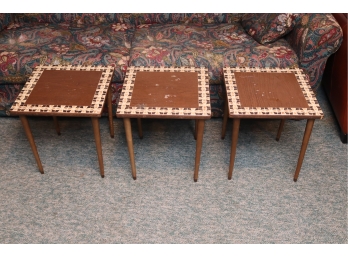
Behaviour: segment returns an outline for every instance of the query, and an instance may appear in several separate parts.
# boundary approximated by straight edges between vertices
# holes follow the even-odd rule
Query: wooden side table
[[[104,177],[104,170],[100,135],[99,122],[106,99],[108,103],[108,113],[110,130],[110,134],[113,139],[114,131],[112,116],[112,111],[110,85],[114,68],[110,66],[105,67],[101,66],[53,66],[50,65],[46,66],[37,66],[28,81],[23,88],[10,110],[11,115],[19,115],[21,121],[25,130],[26,135],[29,141],[40,171],[43,175],[44,172],[27,118],[27,116],[53,116],[53,118],[58,136],[60,132],[57,116],[82,117],[91,117],[96,145],[101,177]]]
[[[197,182],[203,136],[204,120],[211,118],[211,111],[209,89],[208,73],[207,68],[181,67],[129,67],[126,75],[117,111],[117,117],[123,118],[127,140],[133,179],[136,179],[136,172],[130,118],[137,118],[139,127],[139,135],[142,139],[141,118],[183,119],[195,119],[196,156],[195,161],[194,181]]]
[[[229,171],[228,175],[228,179],[232,178],[240,121],[240,119],[249,118],[281,119],[276,140],[279,140],[284,125],[285,119],[307,119],[307,123],[294,178],[295,183],[298,178],[304,157],[315,119],[323,119],[323,113],[319,105],[314,93],[311,89],[303,70],[296,68],[292,69],[268,68],[230,68],[228,67],[223,69],[227,95],[225,106],[222,130],[222,140],[225,136],[228,116],[233,119],[232,139]]]

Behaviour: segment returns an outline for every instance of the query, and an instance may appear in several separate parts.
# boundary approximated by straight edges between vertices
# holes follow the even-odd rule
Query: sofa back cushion
[[[294,20],[297,14],[285,13],[280,14],[272,13],[274,14],[260,13],[255,14],[252,13],[248,14],[244,14],[241,19],[241,23],[245,31],[257,41],[261,44],[265,44],[273,42],[282,37],[291,31],[294,26]]]
[[[197,25],[210,24],[217,24],[226,23],[239,22],[241,18],[242,14],[234,13],[228,13],[230,14],[224,13],[138,13],[136,14],[132,14],[134,18],[134,25],[153,24],[193,24]]]
[[[222,13],[152,13],[15,13],[15,21],[22,23],[66,23],[70,23],[80,25],[86,24],[91,25],[95,25],[107,23],[120,23],[132,25],[155,24],[174,24],[178,23],[195,24],[215,24],[237,22],[241,21],[242,14],[234,13],[227,14]]]
[[[10,26],[5,30],[1,32],[0,41],[0,84],[24,84],[32,73],[33,69],[39,64],[64,65],[110,65],[115,67],[115,71],[111,82],[122,82],[128,65],[129,56],[134,30],[116,23],[111,24],[76,26],[63,26],[66,24],[42,23],[34,23],[32,24],[16,24],[16,26]]]
[[[69,23],[79,25],[94,25],[114,23],[126,23],[130,24],[134,23],[134,18],[132,14],[116,13],[16,13],[15,16],[15,21],[22,23],[51,23],[55,24],[62,23]]]

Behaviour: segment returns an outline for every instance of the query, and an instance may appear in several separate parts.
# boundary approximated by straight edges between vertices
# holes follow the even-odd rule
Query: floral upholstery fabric
[[[142,25],[138,26],[135,32],[130,55],[130,66],[192,66],[197,67],[204,66],[208,68],[210,80],[210,84],[219,84],[223,83],[222,76],[222,70],[224,66],[277,67],[298,67],[298,59],[295,53],[290,47],[288,43],[284,40],[265,46],[261,45],[246,34],[240,24],[236,23],[229,24],[209,25],[196,26],[198,25],[180,25],[176,24],[158,25]]]
[[[340,46],[343,40],[343,33],[341,27],[337,26],[337,22],[331,14],[300,14],[295,21],[295,25],[291,33],[288,34],[285,38],[289,43],[291,47],[297,54],[299,58],[299,67],[305,70],[309,77],[310,84],[313,90],[316,91],[320,85],[325,67],[327,59],[330,55],[336,52]]]
[[[25,83],[32,72],[33,68],[40,64],[61,64],[84,65],[111,65],[115,67],[115,72],[111,82],[122,82],[124,77],[129,58],[129,53],[131,45],[131,38],[133,34],[133,30],[124,24],[115,23],[96,26],[71,26],[67,23],[51,24],[45,24],[33,23],[23,26],[17,23],[13,23],[4,31],[0,35],[0,84],[13,83]]]
[[[242,14],[234,13],[220,13],[216,14],[212,13],[128,13],[84,13],[27,13],[15,14],[15,21],[25,23],[37,22],[44,23],[65,23],[97,25],[108,23],[125,23],[129,25],[154,24],[178,24],[182,23],[191,24],[215,24],[236,22],[240,21]]]
[[[228,13],[213,14],[215,13],[141,13],[139,14],[135,14],[131,20],[133,25],[152,24],[194,24],[198,25],[209,24],[217,24],[224,23],[239,22],[243,14],[232,13],[226,14]]]
[[[0,116],[8,116],[10,115],[9,111],[12,105],[19,93],[22,88],[23,88],[24,84],[6,84],[4,85],[0,85]]]
[[[251,13],[242,15],[241,23],[246,32],[251,36],[258,42],[261,44],[264,44],[273,42],[285,35],[291,31],[294,25],[293,21],[294,21],[296,15],[291,13],[275,14],[269,14],[265,13],[259,14],[254,14]]]
[[[210,92],[210,100],[212,117],[222,117],[224,112],[224,104],[226,92],[225,86],[222,84],[216,85],[218,84],[214,84],[209,86]]]
[[[0,14],[0,31],[2,31],[11,21],[11,14],[1,13]]]
[[[219,84],[221,81],[220,72],[223,65],[221,55],[216,55],[213,51],[213,46],[212,41],[208,39],[209,33],[203,26],[183,25],[174,24],[158,25],[147,25],[139,25],[135,32],[130,57],[130,65],[133,66],[194,66],[198,67],[203,66],[208,68],[210,80],[210,84]]]
[[[19,13],[14,15],[15,22],[20,23],[51,23],[55,24],[64,23],[68,23],[78,25],[94,25],[116,23],[126,23],[130,26],[132,24],[131,19],[132,16],[127,14],[111,13],[106,14],[100,13],[23,13]]]
[[[250,47],[248,49],[240,48],[233,48],[229,50],[224,53],[224,66],[235,67],[269,67],[273,68],[277,67],[282,68],[291,68],[298,67],[298,59],[296,54],[285,40],[282,39],[278,41],[267,45],[255,44],[250,44]]]

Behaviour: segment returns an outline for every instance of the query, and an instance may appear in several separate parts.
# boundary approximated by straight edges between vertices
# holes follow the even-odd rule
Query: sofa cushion
[[[34,67],[40,64],[55,64],[90,65],[111,65],[115,67],[115,71],[111,82],[122,82],[128,64],[131,38],[133,34],[133,30],[124,24],[108,24],[96,26],[92,25],[88,26],[72,26],[68,23],[52,24],[31,23],[26,25],[14,24],[9,25],[7,29],[0,34],[0,84],[13,83],[25,83],[27,78],[29,77]]]
[[[63,23],[68,23],[76,25],[74,26],[83,25],[94,25],[116,23],[125,23],[131,25],[134,21],[134,15],[129,14],[115,13],[15,13],[14,18],[17,23],[56,23],[54,24]]]
[[[222,56],[220,52],[214,53],[214,45],[215,37],[213,31],[207,31],[207,26],[201,26],[189,24],[181,24],[151,25],[138,25],[133,39],[130,60],[130,65],[135,66],[193,66],[197,67],[204,66],[208,68],[210,84],[218,84],[221,82]]]
[[[298,59],[285,40],[281,39],[281,42],[276,42],[267,46],[264,46],[258,43],[244,31],[240,24],[236,23],[229,24],[207,25],[197,26],[199,25],[180,25],[176,24],[158,25],[142,25],[137,27],[135,32],[130,55],[130,66],[193,66],[197,67],[204,66],[208,68],[210,84],[219,84],[223,83],[222,70],[224,66],[276,67],[297,67],[298,63]]]
[[[211,24],[219,24],[224,23],[239,22],[243,14],[235,13],[139,13],[137,14],[132,14],[132,20],[134,25],[151,24],[194,24],[198,25]]]
[[[129,25],[154,24],[214,24],[237,22],[239,22],[242,16],[240,13],[17,13],[14,15],[16,22],[24,23],[67,23],[71,23],[77,25],[94,25],[110,23],[125,23]]]
[[[286,40],[281,39],[277,41],[266,45],[256,44],[249,44],[249,46],[244,48],[243,47],[233,48],[225,51],[223,65],[231,67],[264,67],[277,68],[275,67],[284,68],[292,68],[299,67],[298,65],[299,61],[297,56]]]
[[[258,42],[261,44],[264,44],[273,42],[285,35],[291,31],[294,25],[293,20],[294,22],[295,15],[288,13],[277,14],[273,13],[273,14],[266,13],[258,14],[249,13],[242,16],[241,23],[246,32],[254,38]]]

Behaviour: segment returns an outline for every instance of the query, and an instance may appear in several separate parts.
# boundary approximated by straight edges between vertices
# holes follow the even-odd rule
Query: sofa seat
[[[0,35],[0,84],[24,84],[32,72],[33,68],[40,64],[50,64],[95,65],[111,65],[115,67],[115,71],[111,82],[123,82],[128,63],[133,32],[132,26],[114,23],[110,24],[90,25],[73,25],[70,23],[45,23],[13,23],[4,30]]]
[[[222,70],[224,66],[275,67],[298,67],[298,59],[296,54],[289,45],[286,40],[282,39],[267,45],[261,45],[245,32],[239,23],[231,23],[227,24],[207,25],[184,24],[146,24],[138,26],[135,31],[130,54],[130,66],[193,66],[197,67],[204,66],[208,68],[210,84],[223,84]]]
[[[7,84],[1,85],[0,83],[0,116],[8,116],[10,115],[9,110],[13,103],[17,97],[19,93],[23,87],[23,84]]]

